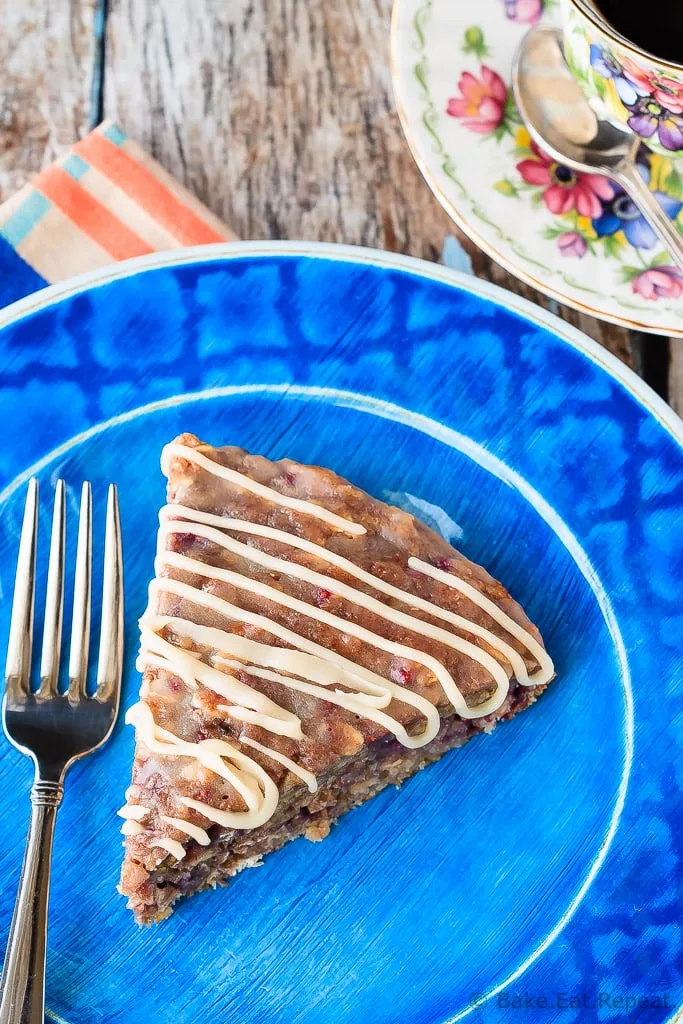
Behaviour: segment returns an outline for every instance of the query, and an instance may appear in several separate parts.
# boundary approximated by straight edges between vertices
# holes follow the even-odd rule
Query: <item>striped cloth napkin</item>
[[[113,122],[105,121],[0,207],[0,307],[70,276],[127,258],[188,245],[233,240],[236,236],[216,217]]]

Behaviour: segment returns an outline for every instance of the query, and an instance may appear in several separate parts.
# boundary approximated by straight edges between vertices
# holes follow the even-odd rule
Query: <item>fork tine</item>
[[[91,609],[92,518],[92,503],[90,482],[85,481],[82,487],[78,534],[69,665],[69,681],[68,696],[70,701],[78,701],[85,693],[89,648]]]
[[[33,628],[38,512],[38,480],[32,477],[28,485],[17,564],[6,665],[6,696],[11,701],[16,701],[29,692]]]
[[[65,514],[65,498],[64,481],[60,479],[56,484],[51,534],[42,649],[41,656],[39,697],[48,697],[57,693],[61,645],[64,584]]]
[[[105,701],[118,696],[121,681],[123,646],[123,615],[124,609],[121,531],[117,487],[111,483],[108,495],[104,561],[104,571],[102,601],[102,618],[99,650],[96,698]]]

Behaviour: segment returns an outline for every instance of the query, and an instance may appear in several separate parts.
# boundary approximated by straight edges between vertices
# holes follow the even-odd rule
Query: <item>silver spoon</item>
[[[577,171],[605,175],[618,184],[632,199],[666,248],[678,268],[683,271],[683,239],[642,178],[636,165],[636,156],[641,141],[629,132],[597,118],[566,64],[561,45],[562,31],[551,28],[535,28],[527,34],[518,48],[513,65],[512,82],[516,103],[527,128],[538,145],[555,160]]]

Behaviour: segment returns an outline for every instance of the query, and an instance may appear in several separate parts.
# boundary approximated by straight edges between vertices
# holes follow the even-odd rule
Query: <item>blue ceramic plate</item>
[[[335,1024],[339,1022],[434,1024],[458,1020],[666,1021],[681,998],[681,906],[675,894],[681,854],[681,642],[683,634],[683,459],[680,421],[631,374],[577,331],[508,293],[426,264],[379,253],[327,246],[250,244],[157,255],[41,292],[1,316],[0,578],[4,637],[25,481],[35,472],[41,477],[44,537],[51,480],[65,476],[73,504],[82,478],[93,480],[101,550],[104,491],[110,478],[120,486],[126,562],[127,636],[124,705],[136,698],[136,620],[144,607],[164,486],[158,464],[161,445],[180,431],[333,467],[367,490],[418,514],[503,581],[538,624],[557,665],[558,679],[532,710],[346,817],[323,844],[294,843],[222,891],[195,896],[159,927],[139,931],[115,890],[121,854],[117,810],[128,782],[134,735],[121,725],[107,748],[73,770],[57,829],[48,972],[49,1019],[74,1024]],[[1,934],[9,924],[28,808],[29,763],[3,742],[0,787]]]

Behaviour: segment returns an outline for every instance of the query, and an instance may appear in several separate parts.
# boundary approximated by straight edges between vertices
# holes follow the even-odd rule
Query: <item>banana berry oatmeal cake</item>
[[[391,784],[398,784],[446,752],[530,705],[553,677],[553,666],[538,632],[502,586],[411,515],[372,498],[329,470],[284,460],[273,462],[233,447],[214,448],[185,433],[163,449],[162,466],[168,478],[168,504],[161,510],[158,550],[147,610],[141,622],[141,699],[126,715],[137,731],[132,781],[122,810],[125,854],[120,887],[140,924],[164,919],[178,898],[222,882],[293,838],[324,839],[334,819]]]

